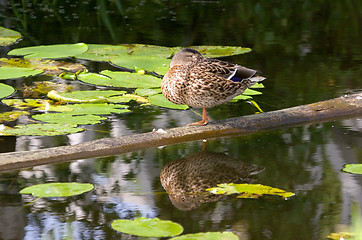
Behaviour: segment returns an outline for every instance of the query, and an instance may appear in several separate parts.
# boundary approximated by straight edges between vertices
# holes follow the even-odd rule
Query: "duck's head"
[[[172,59],[170,64],[170,68],[171,68],[176,65],[181,65],[189,63],[187,62],[198,60],[203,58],[203,56],[197,51],[193,49],[189,48],[185,48],[174,55]]]

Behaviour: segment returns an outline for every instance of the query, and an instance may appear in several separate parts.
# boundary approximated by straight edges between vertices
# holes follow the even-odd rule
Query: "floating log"
[[[69,161],[79,159],[116,155],[121,153],[130,152],[160,146],[174,144],[183,142],[239,135],[245,135],[278,128],[296,126],[311,123],[316,123],[352,117],[362,115],[362,93],[358,93],[320,102],[265,113],[232,118],[224,120],[212,122],[205,126],[187,126],[164,130],[160,129],[152,132],[119,137],[117,138],[105,138],[70,146],[63,146],[37,150],[6,153],[0,154],[0,171],[3,171],[28,167],[45,164]]]

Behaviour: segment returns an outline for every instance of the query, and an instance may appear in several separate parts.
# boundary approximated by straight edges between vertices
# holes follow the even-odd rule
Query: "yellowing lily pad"
[[[167,100],[163,95],[164,94],[156,94],[147,98],[150,102],[153,105],[163,107],[165,108],[176,109],[184,110],[190,108],[186,105],[181,105],[175,104]]]
[[[257,83],[249,87],[252,88],[262,88],[266,87],[262,84],[264,83]]]
[[[287,192],[281,189],[275,188],[272,187],[259,184],[238,184],[231,183],[227,184],[218,184],[218,187],[206,189],[208,191],[214,194],[225,194],[229,195],[234,194],[239,194],[238,198],[257,198],[263,195],[271,195],[280,196],[284,198],[287,198],[295,195],[295,194],[291,192]]]
[[[239,239],[237,235],[231,232],[203,232],[205,233],[201,233],[189,234],[183,235],[171,238],[170,240],[237,240]]]
[[[362,174],[362,164],[346,164],[343,169],[343,171],[350,173],[358,174]]]
[[[353,239],[353,238],[355,234],[348,232],[340,232],[336,233],[332,233],[327,236],[328,239],[337,240],[342,240]]]
[[[79,43],[75,44],[66,44],[46,45],[29,47],[14,49],[9,52],[8,51],[8,55],[19,55],[24,56],[25,59],[34,58],[40,59],[41,58],[53,59],[70,57],[73,56],[78,55],[82,53],[87,51],[88,47],[85,43]]]
[[[234,102],[241,100],[249,100],[253,98],[250,96],[245,95],[241,94],[243,95],[239,95],[233,98],[231,101]]]
[[[7,105],[15,108],[23,110],[24,109],[32,109],[40,111],[44,111],[63,112],[68,112],[73,111],[73,109],[68,107],[69,106],[61,105],[55,105],[54,101],[50,100],[40,99],[5,99],[1,101]]]
[[[53,124],[28,124],[26,125],[18,125],[13,128],[7,128],[0,130],[0,135],[5,136],[52,136],[70,134],[79,132],[84,130],[80,128],[76,128],[76,125]]]
[[[91,114],[83,115],[73,115],[70,113],[49,113],[45,114],[40,114],[32,115],[32,119],[38,120],[44,122],[56,124],[64,124],[79,125],[96,124],[101,123],[102,120],[106,120],[108,118],[95,115],[89,115]]]
[[[32,86],[28,86],[24,84],[23,96],[27,98],[29,97],[32,98],[39,98],[39,96],[46,95],[51,91],[54,90],[68,91],[72,91],[73,87],[69,85],[63,84],[47,81],[44,81],[40,82],[34,82]]]
[[[21,34],[19,32],[9,29],[2,27],[0,27],[0,46],[6,46],[14,43],[20,39],[21,38]]]
[[[86,183],[45,183],[47,184],[42,184],[30,186],[25,188],[20,191],[21,194],[31,194],[35,197],[66,197],[78,195],[93,190],[94,186],[92,184]]]
[[[26,111],[8,111],[10,112],[6,112],[0,113],[0,122],[10,121],[14,121],[18,118],[23,115],[29,115],[30,113]]]
[[[26,77],[39,74],[43,72],[42,70],[36,69],[27,68],[13,67],[0,67],[0,80],[9,79],[19,78],[22,77]]]
[[[114,220],[110,226],[117,231],[133,235],[141,236],[146,237],[167,237],[179,235],[183,232],[183,227],[176,223],[171,221],[161,220],[157,218],[151,218],[153,219],[141,217],[133,220]]]
[[[55,91],[52,91],[48,93],[48,97],[55,100],[64,102],[69,103],[73,102],[74,103],[90,103],[119,102],[118,100],[120,95],[122,95],[126,93],[126,91],[104,90],[90,90],[88,91],[75,91],[71,92],[59,93]]]
[[[1,83],[0,84],[0,99],[11,95],[15,90],[14,88],[8,85]]]

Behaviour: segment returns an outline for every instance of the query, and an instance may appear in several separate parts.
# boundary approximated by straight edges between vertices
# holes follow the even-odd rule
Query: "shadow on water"
[[[171,201],[174,206],[183,211],[187,211],[198,208],[203,203],[218,201],[226,196],[207,193],[206,188],[217,187],[217,184],[226,183],[249,183],[253,181],[249,178],[264,170],[264,168],[253,164],[242,162],[222,153],[217,153],[205,150],[200,152],[194,153],[173,161],[165,165],[161,172],[160,179],[163,187],[169,195]]]

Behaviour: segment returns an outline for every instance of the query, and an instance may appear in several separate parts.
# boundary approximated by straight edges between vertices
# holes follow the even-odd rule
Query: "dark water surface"
[[[0,239],[139,239],[111,230],[110,223],[117,218],[155,217],[180,223],[187,233],[214,231],[233,231],[242,239],[324,239],[341,225],[350,224],[352,202],[362,202],[362,177],[341,172],[345,163],[362,163],[362,117],[355,118],[277,130],[246,136],[208,140],[207,151],[202,152],[202,142],[191,142],[108,157],[78,160],[67,163],[47,165],[0,174]],[[263,95],[254,98],[265,112],[328,99],[360,91],[362,84],[362,1],[177,1],[98,1],[14,1],[0,1],[0,25],[21,32],[24,37],[18,44],[0,50],[0,57],[12,48],[45,44],[85,42],[107,44],[140,43],[170,46],[209,45],[229,45],[251,47],[253,52],[224,59],[257,69],[267,78]],[[0,152],[21,151],[75,144],[105,137],[115,137],[150,131],[155,128],[165,129],[184,125],[201,118],[190,110],[182,111],[134,105],[131,113],[114,115],[102,124],[87,127],[86,132],[56,137],[0,137]],[[180,189],[202,189],[201,183],[217,181],[220,176],[233,177],[233,167],[244,180],[280,188],[296,193],[296,197],[286,200],[271,197],[259,199],[238,199],[234,196],[219,199],[185,195]],[[26,206],[33,198],[18,193],[22,188],[35,184],[59,181],[93,183],[96,190],[79,196],[61,199],[40,199]],[[226,104],[210,109],[209,114],[212,120],[216,120],[255,113],[255,108],[244,102]],[[160,175],[166,164],[181,163],[174,166],[170,198],[161,184]],[[112,67],[106,64],[81,62],[95,72]],[[265,170],[251,177],[247,170],[252,163]],[[25,80],[9,80],[5,83],[21,88]],[[5,106],[0,106],[0,111],[6,111]],[[221,166],[231,170],[223,172]],[[200,178],[188,177],[191,173]],[[34,77],[34,81],[45,80]]]

